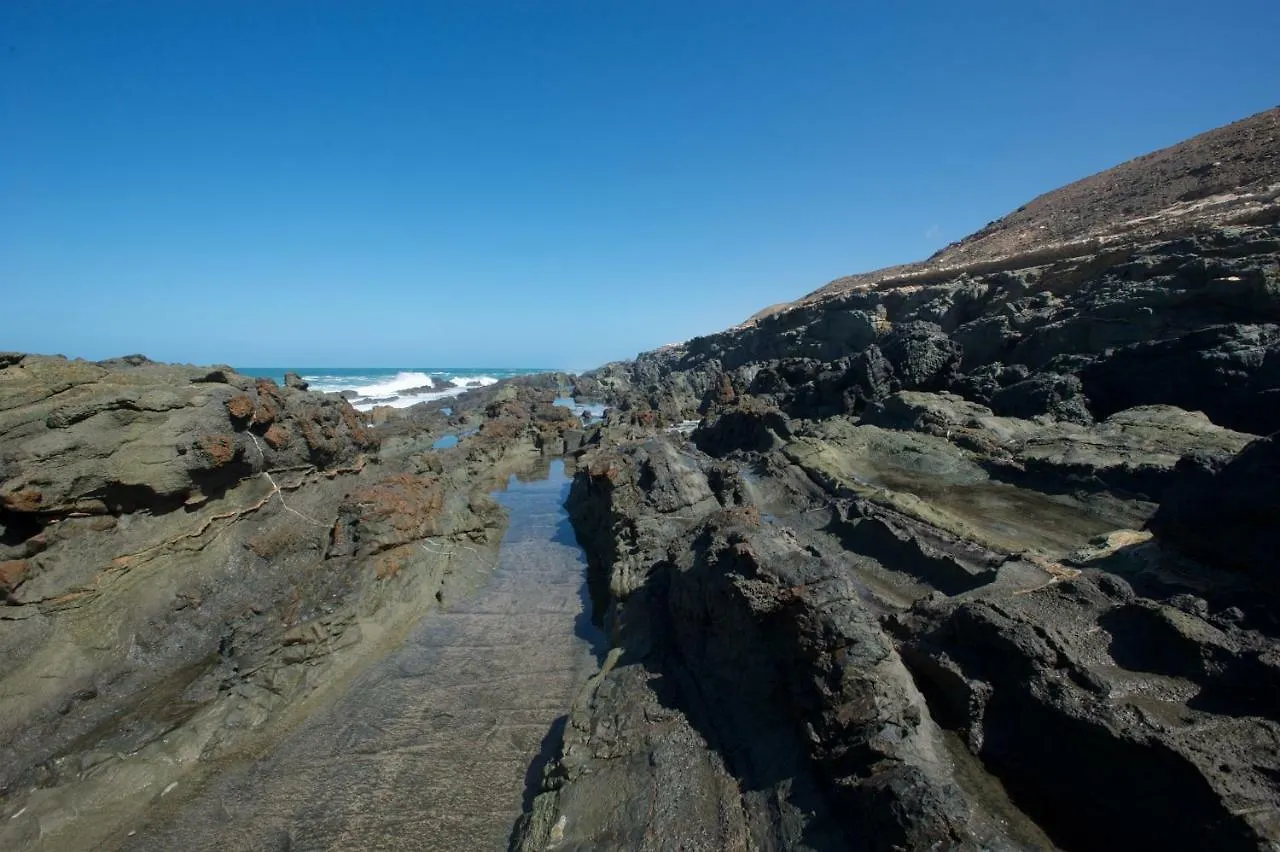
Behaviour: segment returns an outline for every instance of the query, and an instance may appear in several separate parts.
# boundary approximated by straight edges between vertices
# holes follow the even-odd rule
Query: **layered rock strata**
[[[581,436],[581,421],[551,402],[562,376],[511,382],[452,401],[451,417],[429,406],[374,429],[341,397],[310,392],[295,378],[282,387],[223,369],[164,365],[136,356],[99,363],[9,353],[0,358],[0,704],[0,847],[87,849],[113,843],[180,782],[189,787],[221,763],[264,746],[339,691],[354,673],[391,649],[429,609],[469,594],[489,573],[506,518],[487,492]],[[468,432],[451,450],[430,449],[440,434]]]

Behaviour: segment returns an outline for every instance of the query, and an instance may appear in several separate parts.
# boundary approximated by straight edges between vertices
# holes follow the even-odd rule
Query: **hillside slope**
[[[1061,257],[1083,254],[1115,240],[1153,238],[1175,231],[1201,228],[1214,224],[1247,223],[1268,218],[1280,201],[1280,106],[1135,159],[1044,194],[923,261],[844,277],[831,282],[798,301],[804,303],[858,288],[972,266],[997,268],[1006,260],[1035,253]],[[753,319],[791,306],[785,303],[765,309]]]

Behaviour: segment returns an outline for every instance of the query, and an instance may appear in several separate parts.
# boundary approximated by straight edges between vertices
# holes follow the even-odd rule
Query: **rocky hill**
[[[562,748],[524,822],[521,848],[760,849],[1273,849],[1280,845],[1280,477],[1280,150],[1275,109],[1048,194],[921,264],[837,281],[802,302],[743,326],[606,367],[578,380],[578,391],[614,403],[600,442],[583,456],[569,504],[590,559],[595,598],[616,650],[573,708]]]
[[[1037,254],[1045,261],[1091,254],[1110,244],[1197,233],[1213,226],[1264,223],[1273,219],[1280,194],[1280,113],[1280,106],[1133,160],[1042,195],[973,234],[942,249],[924,261],[836,279],[797,302],[805,304],[862,287],[892,286],[966,271],[987,272],[1027,265]],[[790,302],[764,308],[753,320],[794,306]]]

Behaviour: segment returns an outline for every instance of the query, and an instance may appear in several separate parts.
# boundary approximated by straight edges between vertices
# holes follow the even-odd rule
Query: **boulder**
[[[1086,424],[1093,422],[1084,397],[1082,383],[1077,376],[1046,372],[1042,372],[1003,387],[992,394],[990,403],[993,410],[1000,415],[1027,419],[1040,415],[1047,415],[1058,420]]]
[[[947,386],[957,375],[961,360],[961,346],[949,338],[937,324],[924,321],[911,321],[897,326],[878,344],[885,358],[891,365],[902,388],[910,390],[939,390]]]
[[[785,443],[792,435],[790,420],[782,411],[756,404],[727,410],[712,418],[704,419],[692,435],[692,440],[699,449],[713,456],[721,456],[736,450],[766,452]]]
[[[349,463],[377,444],[347,403],[260,380],[248,388],[211,380],[211,374],[198,368],[129,361],[111,362],[111,367],[30,355],[0,372],[0,433],[4,438],[0,453],[5,477],[0,486],[0,504],[10,511],[40,514],[168,511],[201,494],[209,495],[264,469],[302,465],[326,468]]]
[[[1280,433],[1255,440],[1231,459],[1203,454],[1189,455],[1178,466],[1179,479],[1168,491],[1149,525],[1157,537],[1205,564],[1225,570],[1245,572],[1280,590],[1277,556],[1280,547]]]
[[[961,374],[951,383],[950,390],[963,396],[968,399],[990,406],[995,396],[1003,389],[1028,378],[1031,372],[1025,365],[992,363],[980,365],[967,373]]]

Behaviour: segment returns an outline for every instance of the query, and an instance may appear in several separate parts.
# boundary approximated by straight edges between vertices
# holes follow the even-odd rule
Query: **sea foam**
[[[304,376],[314,389],[326,392],[349,392],[357,395],[349,401],[357,410],[368,411],[377,406],[405,408],[421,403],[460,395],[469,390],[494,384],[500,380],[496,377],[487,375],[459,375],[441,371],[431,374],[420,371],[401,371],[392,376],[369,374],[347,375],[317,374]]]
[[[425,372],[398,372],[394,377],[387,381],[351,388],[362,397],[385,397],[395,395],[407,390],[425,387],[434,387],[435,383],[434,379]]]

